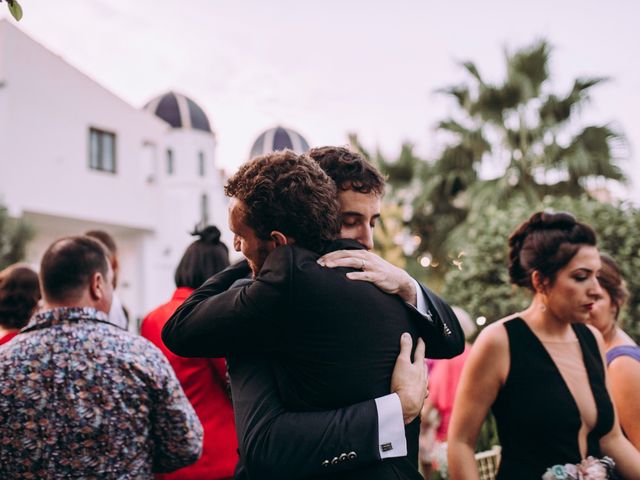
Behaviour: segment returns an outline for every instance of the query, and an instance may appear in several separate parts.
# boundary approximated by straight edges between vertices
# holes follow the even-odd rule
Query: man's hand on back
[[[425,346],[424,341],[420,338],[417,343],[413,363],[411,359],[412,339],[409,333],[404,333],[401,337],[400,343],[401,349],[395,365],[391,381],[391,391],[399,396],[402,408],[404,423],[407,424],[417,417],[423,406],[424,400],[428,394],[428,380],[425,362]]]
[[[384,292],[400,296],[407,303],[416,306],[417,300],[417,294],[414,281],[409,274],[373,253],[365,250],[339,250],[325,255],[318,260],[319,265],[331,268],[340,267],[349,267],[363,270],[358,272],[347,272],[347,277],[351,279],[371,282]]]

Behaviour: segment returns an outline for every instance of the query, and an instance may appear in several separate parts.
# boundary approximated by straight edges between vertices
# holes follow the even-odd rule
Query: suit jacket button
[[[342,453],[339,457],[339,461],[342,462],[346,461],[348,459],[348,455],[346,453]]]
[[[334,457],[331,461],[331,464],[334,465],[338,464],[339,460],[338,457]]]
[[[353,460],[357,458],[357,455],[355,451],[352,451],[347,454],[347,458],[350,460]]]
[[[324,467],[328,467],[330,464],[329,460],[324,460],[321,465]]]

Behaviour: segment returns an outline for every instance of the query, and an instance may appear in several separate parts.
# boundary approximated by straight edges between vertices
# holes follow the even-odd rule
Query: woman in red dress
[[[41,297],[37,273],[24,264],[13,264],[0,272],[0,345],[7,343],[18,334],[20,329],[25,326],[37,307]]]
[[[176,270],[175,277],[176,289],[170,301],[153,310],[142,322],[141,335],[148,339],[161,349],[171,364],[186,394],[193,406],[204,428],[203,452],[201,458],[195,463],[171,473],[157,475],[156,478],[164,480],[208,480],[232,478],[238,458],[236,433],[224,359],[185,358],[175,355],[166,348],[161,339],[161,331],[167,320],[191,293],[211,276],[229,265],[228,252],[227,248],[220,240],[220,232],[216,227],[210,226],[199,232],[194,232],[199,238],[188,247]]]

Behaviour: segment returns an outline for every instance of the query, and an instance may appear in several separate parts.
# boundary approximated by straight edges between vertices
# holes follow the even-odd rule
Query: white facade
[[[173,277],[174,270],[187,245],[194,240],[188,233],[202,220],[203,208],[208,212],[208,223],[219,227],[226,245],[231,246],[231,235],[227,228],[226,201],[222,188],[224,179],[215,159],[216,140],[214,133],[189,129],[175,129],[150,113],[131,106],[36,42],[6,20],[0,20],[0,202],[7,207],[11,216],[27,220],[35,229],[36,237],[29,247],[27,261],[36,265],[50,243],[61,236],[80,234],[89,229],[103,229],[113,235],[119,247],[121,270],[118,293],[134,319],[139,319],[150,310],[168,299],[174,288]],[[91,169],[89,161],[89,133],[91,128],[115,134],[115,173]],[[167,171],[167,148],[173,152],[173,174]],[[200,156],[204,157],[204,173],[199,170]]]

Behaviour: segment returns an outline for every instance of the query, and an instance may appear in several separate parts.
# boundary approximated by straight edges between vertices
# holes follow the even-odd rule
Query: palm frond
[[[471,61],[466,61],[461,63],[461,65],[471,76],[477,80],[480,85],[484,85],[484,82],[475,63]]]
[[[451,86],[436,90],[436,93],[446,94],[455,98],[459,106],[466,110],[468,109],[470,100],[470,94],[469,89],[465,86]]]
[[[525,87],[526,93],[528,98],[532,98],[540,94],[541,88],[543,84],[549,77],[548,63],[551,51],[551,46],[546,40],[542,39],[530,46],[520,49],[508,59],[508,83],[522,83]]]
[[[627,182],[626,176],[615,162],[615,158],[612,152],[612,145],[616,142],[624,142],[623,136],[607,126],[588,126],[581,131],[566,150],[563,160],[571,178],[578,179],[594,176],[598,176],[622,182]]]

